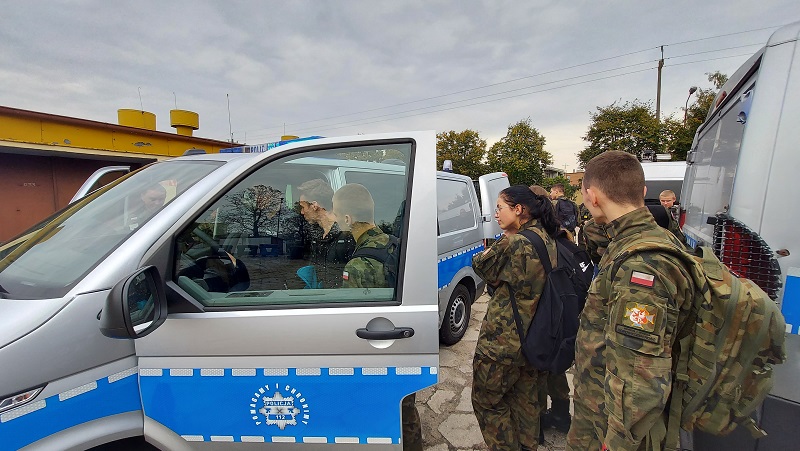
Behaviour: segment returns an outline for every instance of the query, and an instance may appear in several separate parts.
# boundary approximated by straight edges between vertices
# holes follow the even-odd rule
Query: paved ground
[[[426,450],[444,451],[467,450],[487,450],[472,410],[470,393],[472,377],[472,362],[480,325],[485,314],[489,297],[485,294],[473,304],[469,328],[462,340],[452,347],[440,346],[440,357],[439,383],[435,386],[419,392],[417,396],[417,407],[420,413],[423,431],[423,441]],[[541,450],[553,451],[565,449],[565,435],[552,429],[545,431],[545,445],[538,448]],[[571,385],[571,376],[567,375]]]

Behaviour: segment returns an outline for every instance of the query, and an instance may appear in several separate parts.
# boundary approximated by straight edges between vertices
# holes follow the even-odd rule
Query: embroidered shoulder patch
[[[654,275],[641,272],[637,271],[633,271],[631,276],[630,283],[638,285],[648,287],[653,287],[654,283],[655,276]]]
[[[652,333],[655,329],[656,317],[656,311],[651,311],[652,307],[634,302],[626,302],[625,309],[625,315],[621,325],[631,328]]]

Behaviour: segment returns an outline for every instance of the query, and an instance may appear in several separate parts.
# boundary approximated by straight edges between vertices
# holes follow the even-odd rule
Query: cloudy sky
[[[613,1],[436,1],[367,0],[337,1],[230,1],[0,0],[0,105],[116,124],[118,108],[143,109],[157,114],[157,130],[170,132],[169,111],[177,106],[200,114],[200,127],[195,136],[253,144],[279,140],[282,134],[335,136],[410,130],[475,130],[491,144],[505,135],[508,126],[528,117],[545,138],[557,166],[573,170],[592,112],[599,106],[638,99],[655,103],[660,46],[664,46],[662,115],[682,117],[689,86],[711,87],[704,74],[718,70],[729,75],[765,42],[777,27],[800,19],[800,4],[797,0]]]

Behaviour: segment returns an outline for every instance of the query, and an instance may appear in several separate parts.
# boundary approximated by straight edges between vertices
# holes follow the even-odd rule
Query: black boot
[[[563,433],[567,433],[571,424],[571,417],[569,411],[569,399],[563,400],[553,399],[551,407],[540,416],[540,429],[552,427]]]

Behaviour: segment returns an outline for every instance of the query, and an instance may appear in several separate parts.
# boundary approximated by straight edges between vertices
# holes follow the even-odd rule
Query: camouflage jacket
[[[690,275],[677,257],[656,252],[641,252],[620,261],[619,255],[629,243],[642,238],[677,243],[673,235],[657,225],[647,208],[639,208],[605,225],[605,231],[610,240],[607,250],[601,261],[598,275],[592,283],[581,318],[576,342],[575,415],[568,439],[568,450],[597,450],[604,444],[611,450],[664,449],[666,431],[667,405],[673,381],[672,366],[672,349],[678,330],[685,321],[691,308],[694,290]]]
[[[585,242],[586,249],[593,263],[597,266],[605,253],[609,243],[609,239],[605,231],[604,226],[595,222],[594,219],[589,219],[582,228],[582,232]]]
[[[510,290],[513,290],[524,329],[526,332],[544,287],[545,273],[532,244],[522,234],[504,235],[483,253],[477,254],[473,257],[473,268],[480,277],[496,288],[489,302],[486,314],[482,324],[476,348],[476,352],[503,364],[525,365],[526,361],[521,351],[519,338],[510,301]],[[521,227],[539,234],[545,242],[551,257],[551,264],[556,267],[555,241],[547,235],[537,220],[531,220]]]
[[[350,260],[345,266],[342,275],[342,286],[345,288],[364,287],[375,288],[386,288],[388,286],[384,272],[383,265],[380,261],[366,257],[357,257]],[[382,248],[389,242],[389,236],[377,227],[372,227],[362,234],[358,239],[356,243],[355,251],[363,247]]]

